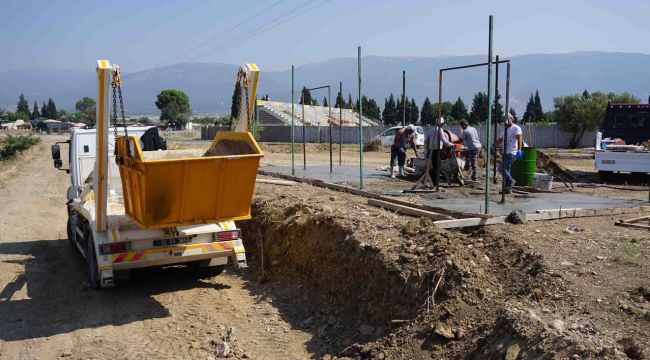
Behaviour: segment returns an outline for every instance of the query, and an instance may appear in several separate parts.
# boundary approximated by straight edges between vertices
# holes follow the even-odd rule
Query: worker
[[[406,159],[406,151],[408,147],[412,148],[416,157],[419,157],[416,146],[415,141],[416,127],[413,125],[409,125],[396,131],[393,143],[391,147],[391,151],[390,168],[391,178],[395,178],[394,166],[396,157],[399,168],[399,176],[404,176],[405,174],[404,170]]]
[[[467,157],[469,161],[471,170],[471,182],[477,182],[477,158],[480,151],[482,147],[477,130],[473,127],[469,125],[467,121],[463,119],[459,122],[462,129],[461,137],[463,144],[467,150]]]
[[[506,135],[507,133],[505,148],[505,155],[500,164],[499,165],[499,171],[502,171],[506,187],[506,193],[510,193],[516,182],[511,176],[511,168],[513,163],[522,157],[523,138],[521,128],[513,122],[514,120],[511,114],[508,114],[506,119]],[[499,138],[495,144],[497,146],[503,143],[503,138]]]
[[[437,125],[430,130],[425,138],[426,158],[431,157],[431,166],[429,174],[437,191],[439,189],[439,171],[441,164],[441,151],[444,146],[452,147],[455,145],[448,140],[443,128],[444,124],[444,118],[440,117],[436,123]]]

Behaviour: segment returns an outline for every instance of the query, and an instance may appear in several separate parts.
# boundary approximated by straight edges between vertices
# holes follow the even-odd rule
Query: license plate
[[[188,237],[184,237],[186,238],[177,238],[161,239],[155,240],[153,241],[153,245],[157,247],[164,246],[171,246],[181,244],[191,243],[192,239]]]

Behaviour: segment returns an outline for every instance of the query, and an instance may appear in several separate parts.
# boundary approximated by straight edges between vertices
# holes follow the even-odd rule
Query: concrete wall
[[[555,124],[547,126],[522,126],[524,141],[529,145],[540,148],[568,148],[571,134],[560,130]],[[291,142],[291,126],[265,126],[258,137],[258,141],[265,142]],[[359,142],[358,134],[359,128],[351,125],[342,127],[332,127],[332,142],[338,143],[340,137],[343,143],[350,144]],[[304,129],[306,141],[312,143],[329,143],[329,127],[307,126]],[[213,139],[217,131],[225,131],[227,128],[211,126],[201,126],[201,137],[204,141]],[[363,130],[364,143],[368,141],[389,127],[375,126],[366,126]],[[595,131],[585,133],[578,147],[593,147],[595,142]],[[303,126],[295,126],[294,142],[303,142]],[[486,140],[485,126],[475,126],[479,133],[482,143],[485,144]],[[450,125],[446,128],[459,136],[461,130],[459,125]],[[498,138],[503,136],[503,126],[498,126]],[[429,130],[430,126],[423,126],[426,134]],[[492,128],[490,137],[494,137]]]

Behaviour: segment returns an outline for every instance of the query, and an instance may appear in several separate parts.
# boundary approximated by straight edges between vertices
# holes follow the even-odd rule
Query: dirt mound
[[[300,283],[301,295],[310,294],[309,301],[321,314],[308,320],[327,344],[324,349],[343,357],[408,359],[437,357],[452,358],[586,358],[624,356],[623,347],[612,338],[599,333],[592,324],[575,322],[558,309],[576,306],[576,300],[566,288],[565,280],[547,267],[543,254],[532,252],[521,243],[480,230],[469,234],[450,232],[435,228],[431,222],[403,216],[368,206],[363,198],[323,190],[300,184],[287,193],[285,188],[260,185],[253,206],[253,220],[244,226],[246,244],[258,279],[272,283]]]

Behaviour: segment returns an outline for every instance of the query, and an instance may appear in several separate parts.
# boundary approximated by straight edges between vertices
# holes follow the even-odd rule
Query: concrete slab
[[[571,193],[535,193],[525,197],[515,197],[509,195],[505,204],[498,203],[500,196],[496,197],[496,201],[490,201],[490,215],[508,215],[513,209],[520,209],[527,213],[533,213],[539,210],[579,208],[582,209],[597,209],[641,206],[648,205],[648,203],[640,200],[623,200],[607,198]],[[443,208],[449,210],[465,212],[480,213],[484,212],[484,197],[440,198],[436,198],[436,194],[423,194],[421,198],[421,203],[425,205]]]
[[[321,180],[338,184],[359,185],[359,167],[351,166],[341,166],[335,165],[332,174],[328,165],[324,166],[317,165],[313,166],[308,166],[306,170],[303,170],[302,165],[296,167],[296,176],[301,177]],[[387,171],[379,171],[369,168],[364,168],[364,183],[370,183],[388,179]],[[291,166],[263,166],[261,169],[269,172],[273,172],[287,175],[291,175]]]

